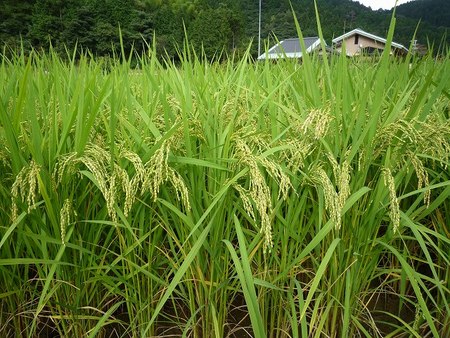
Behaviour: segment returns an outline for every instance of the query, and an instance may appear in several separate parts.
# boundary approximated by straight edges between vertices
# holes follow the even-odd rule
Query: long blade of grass
[[[11,234],[21,222],[24,218],[25,218],[26,214],[25,212],[22,212],[13,223],[9,226],[7,230],[2,237],[2,238],[0,241],[0,250],[4,244]]]
[[[97,322],[93,329],[90,332],[88,338],[92,338],[96,337],[100,330],[104,328],[106,325],[110,325],[116,323],[118,323],[118,320],[112,320],[108,322],[107,323],[108,320],[112,315],[124,302],[125,301],[120,301],[118,302],[117,302],[108,309]]]
[[[254,337],[258,338],[262,338],[266,337],[265,330],[260,310],[256,293],[254,279],[251,270],[245,242],[245,238],[241,228],[240,223],[236,216],[234,214],[234,222],[238,239],[241,258],[239,259],[235,249],[228,240],[224,240],[233,260],[235,269],[241,283],[244,296],[247,306],[252,326]]]
[[[403,269],[408,277],[410,282],[418,301],[421,310],[430,328],[434,338],[441,338],[435,326],[433,318],[423,297],[421,292],[420,287],[417,281],[421,279],[417,272],[410,266],[404,257],[397,249],[386,243],[380,240],[376,240],[376,242],[387,249],[395,255],[399,261]]]
[[[142,336],[146,336],[147,332],[148,332],[155,321],[161,310],[164,305],[169,298],[172,294],[176,287],[180,282],[186,272],[194,259],[197,255],[200,249],[203,245],[205,241],[213,223],[212,219],[201,233],[189,252],[186,256],[182,264],[178,270],[173,277],[171,282],[168,286],[164,294],[156,306],[153,314],[146,326],[141,333]]]
[[[322,261],[317,269],[316,273],[313,280],[304,304],[304,306],[300,314],[300,322],[306,314],[308,307],[312,300],[315,293],[324,274],[330,260],[336,248],[341,240],[340,238],[335,238],[330,245]]]

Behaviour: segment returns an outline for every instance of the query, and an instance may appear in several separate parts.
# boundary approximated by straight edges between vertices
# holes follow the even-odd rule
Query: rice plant
[[[159,61],[152,52],[139,58],[139,68],[131,68],[129,59],[115,60],[107,67],[87,54],[75,55],[65,62],[57,54],[23,53],[0,59],[0,336],[147,337],[161,336],[208,337],[445,337],[450,335],[450,172],[450,57],[395,58],[386,53],[375,59],[351,59],[341,56],[305,55],[302,64],[292,61],[254,62],[248,52],[239,60],[212,63],[186,49],[180,54],[181,64]]]

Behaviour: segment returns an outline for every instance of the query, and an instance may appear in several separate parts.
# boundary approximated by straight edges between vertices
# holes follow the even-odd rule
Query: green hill
[[[417,0],[402,5],[398,7],[397,11],[398,15],[414,19],[420,19],[424,22],[436,27],[443,27],[450,28],[450,1],[446,0]]]
[[[140,52],[146,48],[143,38],[149,43],[156,36],[158,54],[176,58],[177,54],[176,46],[181,46],[187,33],[190,43],[198,50],[203,48],[208,57],[217,55],[218,51],[225,51],[222,57],[232,51],[243,51],[253,39],[252,55],[257,54],[258,19],[258,1],[254,0],[103,0],[32,0],[26,1],[4,0],[0,10],[0,38],[2,43],[12,47],[20,46],[20,41],[24,42],[25,47],[48,48],[50,41],[56,50],[64,52],[66,46],[72,48],[77,44],[90,50],[93,54],[101,56],[110,54],[112,47],[120,51],[119,30],[120,25],[125,51],[133,50]],[[425,44],[429,42],[438,45],[443,39],[450,46],[450,34],[446,34],[450,28],[450,2],[446,0],[417,0],[397,7],[397,22],[394,40],[405,45],[409,45],[419,21],[421,20],[416,37],[419,43]],[[392,12],[383,10],[373,11],[369,8],[350,0],[317,0],[324,37],[330,45],[332,38],[357,27],[377,35],[386,36]],[[291,6],[289,0],[262,0],[262,36],[264,43],[271,44],[274,40],[295,37],[296,33]],[[317,29],[314,2],[310,0],[292,0],[292,6],[305,36],[317,35]]]

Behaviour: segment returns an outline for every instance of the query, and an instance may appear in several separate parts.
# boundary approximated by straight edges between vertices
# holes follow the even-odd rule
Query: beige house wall
[[[375,48],[384,49],[385,45],[384,43],[378,42],[374,40],[361,35],[358,35],[358,42],[359,43],[355,44],[355,35],[352,35],[343,40],[342,44],[343,44],[345,43],[346,50],[346,54],[350,56],[352,56],[358,54],[362,48],[372,47]],[[337,49],[340,53],[342,49],[342,45],[341,44]]]

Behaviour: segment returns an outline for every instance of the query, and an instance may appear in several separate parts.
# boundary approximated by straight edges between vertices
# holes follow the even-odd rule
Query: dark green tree
[[[239,17],[230,9],[223,6],[221,6],[215,9],[211,8],[205,9],[200,12],[192,23],[189,28],[189,38],[191,43],[198,52],[204,52],[205,56],[209,58],[216,57],[220,55],[224,56],[223,52],[226,53],[230,52],[236,47],[239,42],[242,24]]]
[[[0,7],[0,39],[1,45],[6,44],[12,48],[19,47],[21,40],[26,43],[26,38],[32,22],[32,14],[35,0],[26,1],[8,0],[2,0],[2,3]]]
[[[33,10],[32,19],[32,24],[29,31],[29,36],[33,46],[40,48],[42,47],[47,48],[50,43],[57,46],[60,42],[61,34],[64,29],[64,16],[68,7],[73,4],[73,1],[55,0],[36,0]]]

